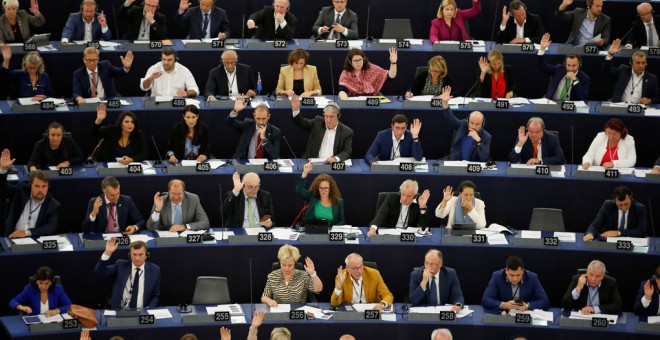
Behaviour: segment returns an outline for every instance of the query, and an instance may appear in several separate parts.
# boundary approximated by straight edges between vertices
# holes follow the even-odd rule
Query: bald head
[[[345,334],[343,335],[338,339],[341,340],[355,340],[357,339],[353,336],[349,334]]]
[[[652,7],[649,3],[645,2],[640,4],[637,7],[637,12],[641,20],[645,23],[651,23],[653,18],[653,11]]]
[[[474,111],[469,115],[468,120],[469,118],[468,125],[469,129],[472,130],[477,131],[477,132],[481,130],[483,126],[484,117],[483,113],[482,113],[478,111]]]

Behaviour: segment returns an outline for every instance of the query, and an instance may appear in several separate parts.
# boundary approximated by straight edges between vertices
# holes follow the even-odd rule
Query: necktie
[[[438,305],[439,303],[437,295],[437,288],[435,280],[435,276],[433,276],[430,283],[429,288],[429,305]]]
[[[340,34],[336,31],[333,31],[333,39],[338,40],[340,38]],[[334,24],[339,24],[341,15],[339,14],[337,14]]]
[[[109,203],[109,207],[107,227],[106,232],[117,232],[115,225],[116,225],[115,216],[115,203]]]
[[[654,37],[652,25],[654,24],[649,23],[651,24],[647,24],[648,43],[648,46],[654,46]]]
[[[572,80],[568,78],[565,78],[565,83],[562,89],[560,96],[560,100],[563,101],[567,100],[568,96],[569,90],[572,84]]]
[[[204,13],[204,18],[202,30],[202,37],[206,37],[207,33],[208,26],[209,20],[209,15],[207,12],[205,15]]]
[[[140,268],[136,268],[131,290],[131,296],[129,304],[129,308],[137,308],[137,299],[139,291],[139,278],[141,269]]]
[[[92,98],[97,97],[97,76],[95,71],[93,72],[91,72],[91,96]]]
[[[181,205],[179,204],[175,206],[174,223],[175,225],[179,225],[182,224],[182,218]]]
[[[539,158],[538,155],[538,147],[539,141],[533,141],[533,158]]]
[[[626,214],[627,213],[623,212],[621,218],[619,228],[620,232],[621,231],[625,230]]]
[[[257,226],[256,225],[254,213],[254,198],[249,198],[247,199],[248,209],[248,219],[249,227],[253,228]]]
[[[257,131],[257,143],[255,147],[256,149],[256,158],[263,158],[263,153],[262,140],[260,135]]]
[[[282,29],[279,23],[277,24],[276,35],[275,33],[276,38],[280,38],[281,37],[281,33]]]

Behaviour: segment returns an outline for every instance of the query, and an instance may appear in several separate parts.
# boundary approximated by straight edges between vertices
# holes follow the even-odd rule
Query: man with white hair
[[[393,302],[393,296],[384,282],[380,273],[377,269],[370,268],[364,266],[363,259],[358,253],[351,253],[346,257],[345,262],[346,268],[339,267],[337,271],[337,275],[335,279],[335,286],[331,298],[331,306],[337,306],[344,303],[350,304],[353,303],[374,303],[372,309],[381,310],[390,306]]]
[[[655,16],[652,6],[647,2],[643,2],[638,5],[636,9],[638,16],[630,25],[633,31],[628,36],[625,43],[625,49],[639,48],[641,46],[647,46],[656,47],[660,46],[660,40],[658,36],[660,29],[657,25],[660,23],[660,16]]]
[[[232,191],[226,193],[226,197],[223,203],[224,223],[224,227],[273,227],[273,222],[274,210],[270,192],[260,189],[260,179],[257,173],[251,172],[246,173],[243,177],[242,182],[239,174],[235,172],[232,177],[233,181],[233,187]]]
[[[621,312],[623,307],[622,300],[617,287],[616,281],[613,277],[606,275],[606,268],[604,263],[598,260],[593,260],[589,264],[585,273],[579,273],[573,276],[571,284],[562,299],[562,308],[569,310],[579,310],[584,314],[597,314],[601,313],[612,314],[617,314]]]
[[[238,63],[238,56],[235,50],[225,50],[221,55],[221,61],[222,65],[216,67],[210,70],[204,93],[204,95],[209,101],[213,101],[217,100],[215,96],[235,96],[241,94],[251,97],[256,96],[256,81],[251,66],[246,64]]]
[[[453,340],[453,338],[452,334],[450,330],[446,328],[438,328],[433,331],[431,336],[431,340]]]
[[[378,228],[405,228],[409,227],[418,228],[425,228],[428,226],[427,203],[430,196],[430,192],[427,188],[421,195],[417,196],[419,188],[417,181],[407,179],[401,185],[398,193],[387,193],[385,198],[379,206],[377,213],[371,223],[371,226],[367,236],[370,237],[377,233]]]

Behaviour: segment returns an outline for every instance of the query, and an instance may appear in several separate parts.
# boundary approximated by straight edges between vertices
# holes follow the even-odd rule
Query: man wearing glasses
[[[335,40],[344,39],[358,39],[358,15],[346,7],[348,0],[332,0],[333,6],[323,7],[318,16],[312,28],[312,34],[320,39],[331,39]]]
[[[126,40],[160,40],[167,39],[167,32],[166,15],[156,11],[159,7],[159,0],[144,0],[142,7],[138,6],[131,6],[136,0],[126,0],[119,10],[118,17],[127,27],[127,31],[122,38]]]
[[[352,253],[347,256],[345,260],[346,269],[343,269],[341,265],[337,271],[337,275],[335,279],[335,287],[332,294],[331,301],[331,306],[337,306],[341,304],[362,303],[374,303],[373,310],[382,310],[389,307],[393,302],[393,296],[384,282],[379,271],[363,265],[363,259],[358,253]]]
[[[226,197],[223,203],[223,209],[224,227],[240,227],[244,228],[265,227],[270,227],[274,226],[273,219],[274,210],[270,192],[262,190],[260,190],[260,177],[255,173],[251,172],[244,174],[242,182],[239,174],[235,172],[232,177],[234,186],[232,191],[226,193]]]
[[[83,59],[85,66],[78,69],[73,73],[73,79],[72,94],[78,103],[84,103],[86,98],[112,98],[118,96],[115,87],[112,77],[125,76],[130,70],[133,60],[133,55],[131,51],[127,51],[126,56],[120,56],[123,67],[112,66],[108,60],[99,61],[99,51],[93,47],[89,47],[84,50]]]
[[[410,301],[413,306],[426,305],[431,306],[449,304],[453,305],[452,309],[456,312],[460,311],[464,303],[464,299],[458,278],[455,270],[451,268],[443,266],[443,255],[441,251],[437,249],[431,249],[427,251],[424,260],[424,266],[415,268],[410,275],[409,292]]]

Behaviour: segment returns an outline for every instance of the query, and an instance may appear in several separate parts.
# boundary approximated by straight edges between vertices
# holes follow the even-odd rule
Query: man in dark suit
[[[628,36],[625,47],[626,49],[637,48],[644,46],[658,47],[660,42],[658,34],[660,31],[660,26],[657,25],[660,23],[660,16],[655,16],[652,6],[647,2],[643,2],[637,6],[638,18],[631,23],[632,31]]]
[[[48,193],[49,185],[49,179],[46,173],[39,171],[33,172],[30,176],[29,185],[22,183],[11,185],[7,183],[8,172],[16,159],[11,159],[11,154],[8,149],[4,149],[0,157],[0,200],[4,206],[6,201],[11,201],[8,208],[3,236],[11,238],[36,237],[57,234],[60,203]]]
[[[542,164],[549,165],[558,165],[565,164],[565,159],[557,136],[552,133],[548,133],[545,129],[544,121],[539,117],[531,117],[527,123],[527,133],[524,126],[519,127],[516,144],[509,154],[508,161],[512,163],[525,163],[528,165]]]
[[[646,54],[642,51],[638,51],[634,52],[630,60],[630,65],[622,64],[616,67],[612,66],[612,59],[621,49],[620,45],[621,43],[620,39],[616,39],[612,44],[609,49],[603,65],[604,70],[616,79],[616,81],[610,101],[615,102],[639,103],[645,105],[654,104],[660,102],[660,93],[656,76],[645,70],[647,66],[647,59]]]
[[[272,227],[274,224],[274,210],[270,192],[260,189],[260,177],[255,173],[251,172],[244,174],[242,182],[239,175],[236,171],[232,176],[233,182],[233,191],[227,192],[224,202],[223,200],[224,227],[241,227],[245,228],[254,227]]]
[[[161,279],[159,266],[147,261],[149,254],[146,244],[142,241],[135,241],[130,244],[129,249],[130,260],[121,259],[117,259],[115,264],[110,265],[108,261],[112,254],[117,250],[118,246],[117,240],[113,237],[106,242],[105,250],[95,267],[95,273],[100,276],[114,278],[110,303],[111,309],[117,310],[131,308],[154,308],[158,306],[160,291],[160,283]]]
[[[365,159],[369,164],[377,163],[378,160],[390,160],[401,157],[414,157],[416,161],[421,161],[423,157],[423,153],[419,137],[422,123],[416,118],[410,126],[410,131],[407,130],[407,118],[402,114],[397,114],[392,119],[391,128],[378,132],[377,136],[365,155]]]
[[[189,8],[190,4],[189,0],[181,0],[177,14],[175,17],[175,23],[179,26],[187,30],[189,39],[215,38],[224,39],[228,38],[230,34],[229,20],[225,10],[215,6],[216,0],[199,0],[199,6]]]
[[[592,241],[597,235],[604,238],[621,236],[630,237],[646,237],[648,228],[647,211],[646,207],[641,203],[633,199],[633,194],[631,190],[624,186],[618,186],[614,191],[612,195],[612,199],[605,200],[598,212],[597,216],[589,226],[583,238],[584,241]]]
[[[293,14],[289,12],[290,5],[289,0],[273,0],[273,6],[265,6],[260,10],[250,15],[247,24],[247,29],[257,29],[255,36],[256,39],[281,39],[288,40],[294,37],[297,20]]]
[[[281,130],[269,123],[270,115],[268,106],[264,104],[259,104],[255,109],[253,115],[254,119],[246,118],[242,121],[237,120],[238,113],[245,108],[245,96],[239,95],[235,102],[234,108],[227,117],[227,123],[235,130],[241,134],[236,152],[233,157],[235,159],[247,159],[260,158],[279,159]]]
[[[576,45],[583,45],[600,35],[600,39],[596,40],[595,44],[601,47],[609,43],[611,27],[611,21],[610,17],[602,13],[603,4],[603,0],[587,0],[587,9],[581,8],[577,8],[573,11],[565,12],[566,8],[572,4],[574,0],[563,0],[559,7],[555,12],[555,16],[562,21],[568,21],[572,23],[571,31],[568,39],[566,43]]]
[[[581,55],[574,53],[568,53],[565,57],[563,64],[550,65],[544,62],[544,54],[550,45],[550,33],[545,33],[541,41],[537,59],[537,66],[543,71],[552,77],[551,82],[545,97],[556,101],[575,100],[588,100],[588,96],[590,81],[590,77],[585,73],[580,70],[582,62]]]
[[[358,15],[354,12],[346,7],[348,0],[333,0],[333,6],[323,7],[318,16],[312,28],[313,37],[317,37],[320,39],[332,39],[336,40],[341,39],[358,39]]]
[[[119,182],[115,177],[107,176],[101,181],[102,195],[90,199],[82,228],[84,232],[120,232],[130,236],[144,226],[144,220],[130,196],[121,195]]]
[[[494,311],[502,310],[506,311],[515,310],[524,311],[538,309],[546,309],[550,307],[549,300],[539,280],[538,275],[524,268],[523,260],[517,256],[510,256],[506,261],[506,265],[504,269],[497,270],[493,273],[486,289],[483,294],[481,303],[485,310]]]
[[[379,228],[406,228],[411,227],[424,229],[429,225],[427,210],[427,203],[430,196],[430,192],[427,188],[420,196],[417,196],[419,188],[417,181],[407,179],[401,185],[398,193],[388,193],[379,207],[375,217],[371,222],[371,227],[367,234],[367,238],[375,234]]]
[[[656,316],[660,315],[660,291],[658,287],[660,284],[660,267],[657,267],[652,277],[649,279],[642,281],[641,285],[634,303],[633,310],[634,314],[640,316]]]
[[[71,13],[62,32],[62,37],[61,41],[64,45],[71,41],[87,41],[112,40],[111,32],[107,24],[106,18],[103,13],[97,14],[97,4],[95,0],[83,0],[81,6],[81,10],[75,13]]]
[[[508,7],[504,6],[502,12],[502,19],[496,39],[498,43],[540,43],[541,37],[546,33],[539,16],[528,12],[525,4],[519,0],[512,0],[509,5],[510,12],[506,12]],[[509,19],[513,14],[514,20]]]
[[[168,194],[161,196],[158,191],[154,196],[154,204],[151,211],[151,214],[147,221],[147,228],[150,230],[168,230],[171,232],[182,232],[188,230],[204,230],[208,229],[210,225],[209,220],[202,206],[198,195],[185,191],[185,182],[177,179],[171,179],[168,184]]]
[[[313,120],[304,118],[300,115],[300,101],[297,96],[293,96],[290,101],[292,106],[292,117],[295,125],[303,129],[309,133],[306,151],[301,158],[324,158],[326,163],[333,163],[350,159],[352,151],[352,146],[353,130],[338,121],[341,115],[339,105],[333,102],[329,103],[323,110],[323,117],[316,116]]]
[[[561,304],[562,308],[568,310],[578,310],[585,314],[597,314],[601,313],[610,314],[617,314],[622,312],[623,305],[622,300],[617,287],[616,279],[606,274],[606,268],[603,262],[593,259],[587,268],[586,273],[579,273],[574,275],[570,284],[562,299]]]
[[[490,157],[490,147],[493,136],[484,129],[485,121],[484,114],[478,111],[473,111],[466,119],[458,120],[449,107],[449,101],[451,98],[451,87],[445,86],[440,97],[442,100],[444,118],[456,132],[448,159],[453,160],[464,160],[482,162],[488,161]]]
[[[233,50],[225,50],[221,56],[222,65],[214,68],[210,70],[204,93],[208,100],[215,101],[217,96],[235,96],[240,94],[244,94],[249,97],[256,96],[256,79],[250,66],[245,64],[237,63],[238,59],[237,53]]]
[[[76,99],[77,103],[84,103],[86,98],[94,98],[98,97],[107,98],[112,98],[117,96],[114,82],[112,78],[116,77],[125,76],[130,70],[133,60],[133,56],[132,51],[128,51],[125,56],[120,56],[123,67],[112,66],[108,60],[99,61],[99,51],[93,47],[87,47],[84,52],[83,59],[85,66],[74,71],[73,76],[72,96]]]
[[[143,6],[131,6],[136,0],[125,0],[118,13],[118,19],[128,27],[122,39],[129,40],[160,40],[167,39],[167,29],[166,16],[156,10],[159,8],[159,0],[143,0]]]
[[[424,260],[424,266],[415,268],[410,275],[409,290],[409,296],[410,302],[413,306],[422,305],[439,305],[450,304],[455,305],[451,308],[456,312],[460,311],[464,303],[464,299],[458,278],[455,270],[451,268],[443,266],[443,255],[441,251],[436,249],[431,249],[427,251]]]

